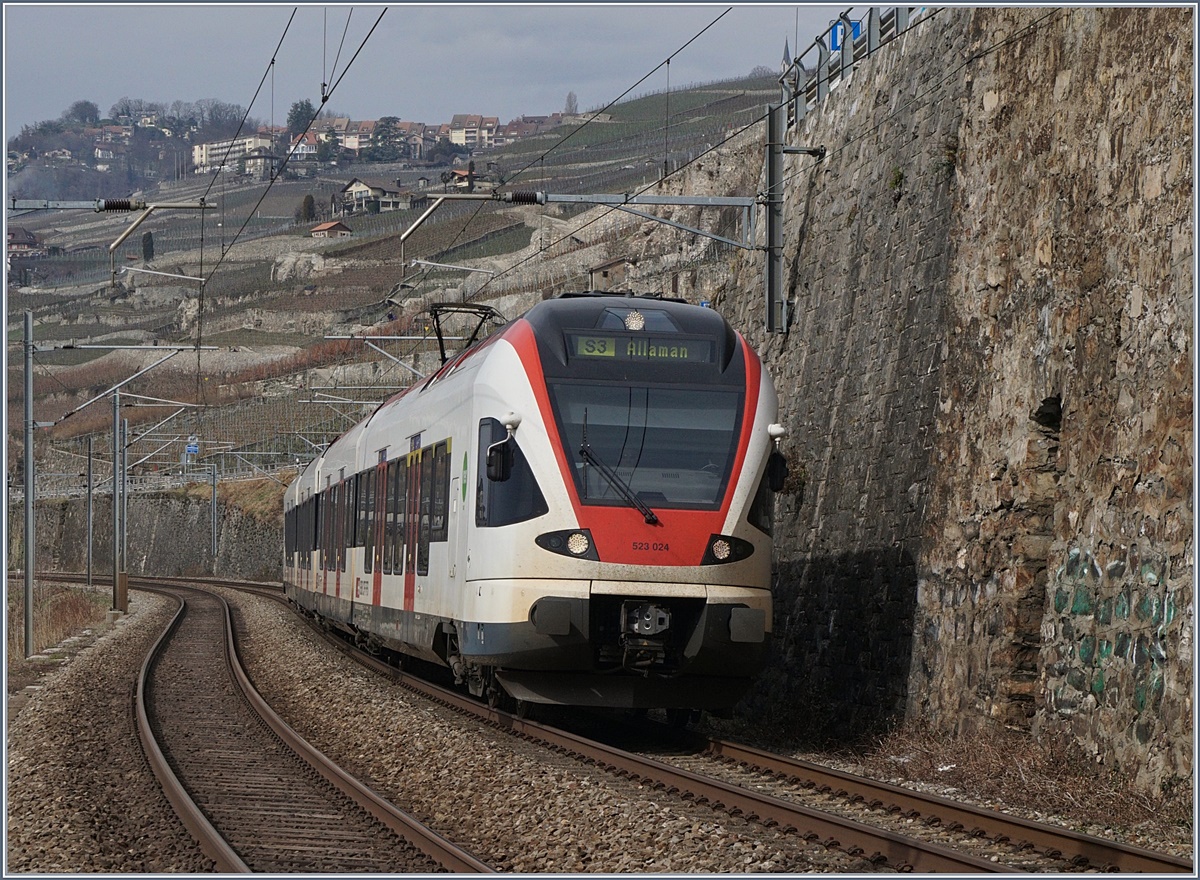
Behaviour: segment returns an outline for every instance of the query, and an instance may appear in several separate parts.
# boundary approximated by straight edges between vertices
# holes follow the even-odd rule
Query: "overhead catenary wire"
[[[273,117],[274,83],[273,73],[277,57],[297,12],[298,7],[294,7],[251,100],[225,153],[220,164],[210,179],[200,200],[202,204],[207,198],[226,165],[234,143],[240,135],[252,109],[268,78],[271,78],[271,112]],[[200,348],[202,344],[204,316],[205,288],[212,275],[199,283],[197,303],[197,337],[196,390],[197,400],[202,399],[204,392],[201,373],[202,369]],[[204,212],[201,212],[200,235],[200,254],[198,275],[204,279],[204,241],[205,221]],[[221,257],[217,264],[224,260],[226,249],[224,245],[224,227],[222,223],[221,241],[222,245]]]
[[[724,11],[641,78],[602,108],[592,113],[587,120],[529,162],[509,178],[507,183],[511,184],[515,178],[526,172],[535,165],[541,166],[543,177],[546,158],[562,148],[565,144],[665,66],[668,72],[668,90],[669,86],[669,65],[671,60],[689,47],[730,12],[734,7],[727,7]],[[477,299],[495,281],[565,240],[572,234],[581,230],[618,209],[614,208],[604,212],[598,217],[547,245],[543,244],[538,251],[490,278],[468,298]],[[469,216],[446,249],[452,249],[485,206],[486,202],[480,202]],[[766,119],[764,114],[737,132],[734,136]],[[376,382],[380,381],[395,368],[393,364],[376,376]],[[419,343],[414,343],[408,353],[415,352]],[[664,180],[673,175],[664,168]],[[653,183],[639,190],[639,194],[651,188]],[[688,166],[690,162],[673,172],[678,173]],[[417,284],[417,289],[425,282],[425,276]],[[664,139],[669,121],[669,117],[664,127]],[[464,294],[464,301],[468,299]]]
[[[874,125],[863,129],[837,146],[829,149],[825,160],[845,152],[849,147],[876,134],[880,129],[899,116],[911,113],[913,108],[918,102],[927,100],[930,95],[936,93],[946,81],[958,75],[961,70],[1005,46],[1015,42],[1045,25],[1052,19],[1063,14],[1062,8],[1054,8],[1018,31],[969,55],[926,88],[897,103],[894,108]],[[919,27],[931,21],[944,10],[935,7],[914,26]],[[804,173],[804,168],[782,177],[781,185]]]
[[[346,22],[341,40],[334,61],[333,66],[329,72],[330,79],[336,71],[341,52],[345,42],[354,9],[351,7],[347,16]],[[328,79],[323,79],[322,86],[322,99],[325,100],[326,96],[325,89]]]
[[[720,15],[698,32],[645,75],[602,108],[596,111],[581,125],[564,136],[555,144],[550,147],[537,158],[528,163],[510,178],[510,183],[535,164],[558,149],[565,143],[585,129],[593,122],[661,69],[714,26],[734,8],[728,6]]]
[[[281,177],[291,159],[295,154],[294,146],[288,153],[268,183],[262,194],[248,213],[237,233],[232,239],[226,252],[210,272],[207,280],[211,280],[212,276],[224,261],[225,257],[244,232],[250,221],[274,185]],[[322,106],[316,109],[301,133],[301,137],[309,131],[326,103],[351,67],[374,32],[387,10],[386,6],[382,11],[341,74],[322,98]]]
[[[567,134],[550,147],[513,174],[507,181],[509,185],[535,165],[541,165],[543,177],[545,159],[560,149],[565,143],[578,134],[665,66],[669,69],[670,61],[689,47],[730,12],[734,7],[727,7],[724,11],[651,70],[600,109],[593,112],[584,123]],[[482,210],[485,203],[481,202],[471,214],[447,249],[454,247],[463,233]],[[475,293],[475,297],[498,276],[494,276]],[[562,240],[558,239],[550,247]],[[522,264],[528,260],[523,260],[518,265]],[[543,246],[542,251],[549,249]]]
[[[978,51],[951,70],[935,84],[901,105],[871,129],[861,132],[838,147],[830,150],[826,158],[842,152],[854,142],[870,136],[895,116],[911,107],[912,102],[924,98],[965,66],[1028,33],[1059,13],[1056,8],[1041,17],[1022,30]],[[610,208],[582,225],[574,228],[541,249],[541,251],[549,250],[574,235],[608,216],[618,209]],[[521,266],[538,257],[540,252],[528,256],[488,279],[476,293],[477,296],[492,284],[501,280]],[[702,159],[709,153],[719,149],[719,145],[714,145],[681,165],[662,179],[678,174]],[[766,120],[770,114],[769,110],[747,123],[727,139],[732,139]],[[935,9],[917,25],[919,26],[933,19],[941,10]],[[783,183],[807,172],[800,169],[783,178]],[[640,194],[655,186],[650,184],[635,192]]]

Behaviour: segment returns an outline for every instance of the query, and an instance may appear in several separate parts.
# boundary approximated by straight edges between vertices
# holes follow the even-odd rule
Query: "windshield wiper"
[[[579,451],[580,456],[587,462],[595,466],[602,476],[634,507],[643,515],[647,524],[657,524],[659,520],[655,513],[641,500],[627,483],[592,452],[590,445],[585,439],[581,445]]]

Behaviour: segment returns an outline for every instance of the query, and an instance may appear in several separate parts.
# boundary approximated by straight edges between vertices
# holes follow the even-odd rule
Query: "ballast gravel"
[[[270,600],[220,590],[235,606],[244,659],[255,683],[280,714],[309,741],[393,803],[500,871],[516,873],[668,873],[874,872],[880,869],[861,858],[677,799],[503,733],[422,698],[362,668],[324,644],[291,611]],[[133,691],[139,666],[175,611],[174,602],[135,590],[131,595],[131,614],[106,630],[35,687],[8,698],[6,873],[205,873],[214,869],[173,813],[144,758],[133,720]]]
[[[68,873],[209,872],[214,865],[201,851],[172,810],[144,756],[137,734],[133,705],[136,675],[144,658],[175,612],[173,602],[138,592],[130,599],[130,612],[67,663],[43,679],[39,688],[28,696],[19,712],[8,717],[5,877],[11,872]]]
[[[251,598],[238,602],[247,635],[241,653],[259,690],[299,733],[353,774],[369,782],[378,793],[501,872],[603,872],[608,873],[865,871],[874,867],[862,859],[671,797],[502,733],[421,698],[365,670],[315,640],[291,612],[272,603]]]
[[[370,673],[318,641],[291,611],[269,600],[222,591],[236,606],[235,616],[245,636],[241,651],[256,685],[285,719],[312,743],[402,809],[502,872],[859,872],[873,869],[863,860],[674,799],[503,734],[414,695]],[[136,672],[175,611],[172,602],[136,591],[130,597],[131,614],[22,697],[20,710],[9,721],[6,873],[203,873],[215,870],[171,810],[143,756],[132,709]]]

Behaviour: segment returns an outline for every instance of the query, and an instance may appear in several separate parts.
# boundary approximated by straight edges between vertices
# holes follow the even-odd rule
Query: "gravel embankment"
[[[257,685],[293,726],[351,772],[365,779],[383,796],[504,872],[677,872],[863,871],[872,867],[860,860],[702,808],[675,803],[671,798],[504,735],[406,693],[362,669],[316,641],[292,613],[270,601],[235,597],[249,635],[243,653]],[[142,755],[133,722],[132,691],[138,667],[174,611],[170,602],[135,592],[129,616],[30,691],[9,726],[8,870],[15,872],[205,873],[213,868],[175,818]]]
[[[247,634],[242,654],[258,687],[289,723],[320,749],[395,804],[504,872],[737,872],[869,872],[876,868],[860,859],[676,799],[503,734],[415,696],[361,668],[319,642],[290,611],[270,601],[223,591],[238,606],[237,618]],[[41,682],[41,686],[9,697],[7,869],[14,872],[205,872],[213,869],[171,811],[143,757],[133,722],[132,689],[141,661],[174,612],[173,602],[135,591],[129,615]],[[1171,851],[1170,843],[1139,840],[1140,845]]]
[[[862,871],[874,868],[865,861],[704,808],[694,808],[667,795],[586,767],[542,748],[517,740],[413,696],[356,666],[315,641],[290,612],[261,600],[241,602],[243,620],[252,635],[242,653],[260,690],[310,742],[397,805],[503,872],[746,872]]]
[[[28,690],[19,713],[9,717],[7,747],[8,768],[7,809],[8,835],[5,872],[74,873],[206,872],[214,869],[173,812],[144,757],[134,722],[133,697],[137,671],[144,657],[174,614],[175,606],[167,600],[137,592],[130,599],[130,614],[42,681],[40,688]]]

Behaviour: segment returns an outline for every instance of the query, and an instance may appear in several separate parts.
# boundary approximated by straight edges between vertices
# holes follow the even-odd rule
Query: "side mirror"
[[[486,470],[488,479],[493,482],[506,482],[511,476],[514,459],[511,436],[503,440],[495,443],[488,447],[486,455]]]
[[[785,458],[781,452],[775,450],[770,453],[767,464],[767,473],[768,485],[772,492],[778,493],[784,488],[788,475],[788,466]]]

